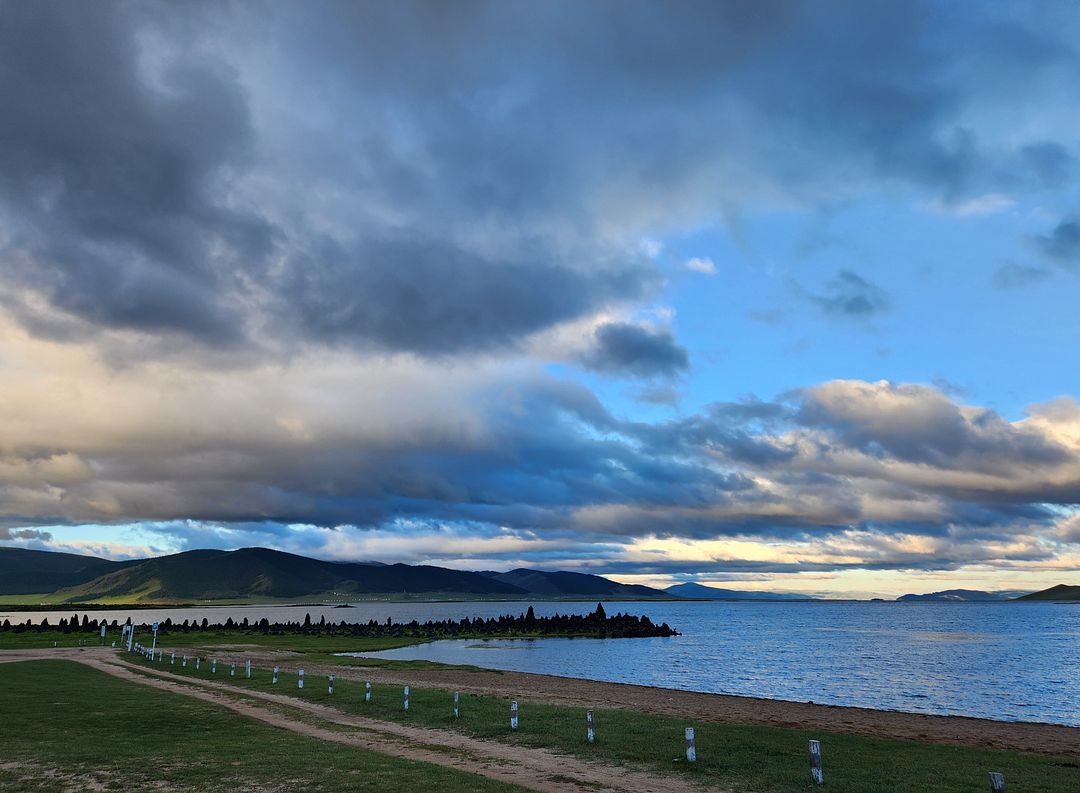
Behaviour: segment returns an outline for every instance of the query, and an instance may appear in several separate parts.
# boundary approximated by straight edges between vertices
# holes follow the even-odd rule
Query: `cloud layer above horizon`
[[[1080,153],[1080,11],[1067,2],[952,8],[920,3],[487,3],[129,4],[5,4],[0,13],[0,542],[118,554],[263,544],[315,555],[507,567],[521,564],[594,570],[633,580],[731,580],[829,592],[829,577],[857,575],[838,589],[888,587],[873,572],[967,576],[995,589],[1057,581],[1080,564],[1080,415],[1075,309],[1080,261],[1076,156]]]

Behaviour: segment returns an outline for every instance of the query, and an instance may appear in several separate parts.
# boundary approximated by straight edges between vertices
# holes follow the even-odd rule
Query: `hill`
[[[75,554],[0,547],[0,594],[11,595],[50,593],[62,587],[77,585],[122,568],[129,563],[113,561]]]
[[[689,582],[668,587],[663,591],[669,595],[688,599],[707,600],[807,600],[815,599],[808,596],[793,594],[785,594],[768,592],[736,590],[713,587]]]
[[[927,601],[942,602],[968,602],[991,601],[1002,601],[1010,599],[1013,593],[992,592],[975,590],[955,589],[923,594],[906,594],[898,597],[896,601],[907,602]]]
[[[1018,600],[1055,601],[1080,601],[1080,586],[1076,585],[1067,585],[1062,584],[1017,598]]]
[[[197,550],[153,558],[117,562],[73,554],[0,547],[0,596],[34,595],[33,600],[55,603],[135,603],[293,599],[310,597],[347,599],[351,596],[434,596],[515,598],[531,596],[550,597],[658,598],[666,594],[648,587],[620,584],[596,575],[519,569],[505,573],[480,573],[436,567],[399,564],[330,562],[263,548],[245,548],[232,551]]]
[[[578,596],[588,596],[661,598],[666,596],[664,591],[645,586],[623,584],[595,575],[563,571],[553,572],[519,568],[506,573],[496,574],[489,574],[494,580],[517,587],[531,594],[553,597]]]

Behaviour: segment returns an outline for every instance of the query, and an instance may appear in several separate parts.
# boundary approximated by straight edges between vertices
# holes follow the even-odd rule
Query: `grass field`
[[[397,661],[367,658],[358,658],[334,655],[341,652],[371,652],[425,643],[425,639],[410,637],[373,637],[327,636],[294,634],[282,636],[266,635],[257,630],[245,631],[226,631],[160,632],[157,646],[166,649],[178,647],[201,649],[210,655],[223,646],[257,646],[284,652],[304,653],[312,663],[334,664],[346,667],[381,667],[393,669],[430,669],[443,668],[448,665],[425,661]],[[0,630],[0,649],[36,649],[57,647],[102,646],[99,635],[92,633],[65,633],[59,630],[18,632]],[[149,645],[153,634],[143,632],[136,635],[137,640]],[[110,646],[115,639],[119,643],[119,630],[110,630],[106,643]],[[455,669],[464,670],[477,668],[456,664]]]
[[[197,676],[249,689],[269,691],[330,705],[347,712],[385,720],[460,731],[478,737],[551,749],[586,758],[637,766],[665,773],[687,774],[716,785],[741,791],[788,793],[810,790],[806,744],[810,738],[821,739],[827,788],[838,793],[965,793],[988,789],[987,776],[991,770],[1004,772],[1010,789],[1034,793],[1063,793],[1080,790],[1080,758],[1057,758],[996,751],[872,739],[858,736],[755,726],[688,723],[677,718],[617,710],[596,710],[597,742],[591,745],[585,739],[585,709],[530,702],[520,702],[520,728],[514,733],[509,728],[509,701],[503,698],[461,695],[459,720],[451,718],[451,692],[411,687],[409,713],[404,713],[400,686],[373,685],[373,703],[365,704],[363,682],[337,679],[334,696],[328,694],[326,677],[307,674],[304,690],[298,690],[296,670],[282,671],[277,687],[271,685],[271,670],[255,668],[251,680],[245,679],[243,666],[238,664],[235,677],[229,677],[229,667],[221,662],[214,676],[205,662]],[[694,725],[697,734],[698,762],[692,765],[684,760],[683,729]],[[149,662],[132,656],[146,665],[181,674],[196,675],[192,660],[185,671],[179,661]]]
[[[3,664],[3,692],[0,696],[0,790],[41,793],[82,790],[260,791],[321,791],[368,790],[383,793],[404,793],[434,787],[444,791],[480,791],[484,793],[520,793],[523,789],[457,771],[318,741],[257,723],[218,706],[122,681],[77,663],[56,660]]]
[[[340,652],[363,652],[397,648],[421,643],[425,640],[411,637],[365,637],[305,635],[299,634],[283,636],[265,635],[257,630],[245,631],[238,630],[224,631],[206,631],[179,632],[159,632],[158,647],[183,647],[212,648],[222,645],[256,645],[282,651],[329,654]],[[79,646],[80,641],[86,646],[101,646],[100,635],[90,632],[65,633],[59,630],[42,631],[0,631],[0,648],[24,649]],[[149,646],[153,638],[150,632],[138,631],[135,639]],[[106,643],[119,642],[121,630],[109,630]]]

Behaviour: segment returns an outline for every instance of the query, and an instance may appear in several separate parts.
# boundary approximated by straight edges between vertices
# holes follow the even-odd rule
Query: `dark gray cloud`
[[[1068,218],[1061,221],[1049,234],[1037,236],[1035,240],[1039,248],[1046,256],[1062,266],[1069,268],[1080,267],[1080,219]]]
[[[673,377],[686,370],[690,364],[687,350],[677,343],[672,333],[664,329],[655,329],[639,324],[619,322],[609,322],[598,326],[595,331],[593,345],[582,353],[579,360],[586,369],[603,374],[646,378],[653,377]]]
[[[1043,281],[1051,275],[1051,271],[1046,269],[1027,265],[1021,265],[1012,261],[1001,266],[994,272],[993,279],[994,285],[1002,289],[1022,289]]]
[[[841,269],[825,286],[825,292],[810,297],[826,314],[858,318],[869,318],[891,308],[892,300],[886,292],[853,271]]]
[[[654,276],[643,266],[632,262],[598,262],[587,271],[560,264],[553,255],[508,262],[492,261],[436,240],[398,239],[364,242],[361,250],[325,249],[289,271],[281,288],[281,316],[292,322],[300,335],[337,343],[360,344],[374,340],[389,350],[446,354],[465,348],[478,349],[506,346],[508,342],[585,313],[597,305],[640,297]]]
[[[43,542],[48,542],[53,538],[50,532],[34,529],[14,529],[0,526],[0,541]]]
[[[159,333],[184,332],[212,344],[235,341],[241,333],[229,303],[241,268],[257,266],[269,249],[272,233],[262,218],[230,209],[223,197],[229,188],[228,169],[242,162],[254,139],[243,93],[230,69],[210,59],[165,67],[155,89],[141,72],[132,23],[118,4],[104,3],[93,8],[77,4],[9,4],[0,9],[0,92],[4,97],[4,112],[0,116],[0,208],[12,233],[2,252],[1,275],[39,292],[57,308],[101,326],[136,329]]]
[[[0,282],[11,313],[35,333],[67,338],[113,329],[137,330],[164,344],[267,349],[309,342],[435,355],[508,347],[541,329],[649,295],[659,282],[656,265],[631,252],[643,231],[702,218],[767,192],[810,205],[858,191],[868,177],[895,180],[950,201],[1018,184],[1061,185],[1074,159],[1063,140],[1024,137],[969,122],[966,111],[999,101],[1030,112],[1053,76],[1075,64],[1068,24],[1036,30],[1005,9],[959,20],[934,4],[867,2],[822,9],[817,3],[772,0],[764,4],[689,2],[675,12],[660,3],[463,4],[450,11],[426,3],[265,5],[7,4],[0,11],[4,112],[0,118],[0,209],[5,225]],[[844,270],[818,302],[830,313],[868,316],[888,303],[863,277]],[[1046,245],[1067,257],[1069,226],[1062,226]]]
[[[1057,188],[1066,185],[1075,170],[1076,159],[1062,144],[1052,141],[1045,141],[1024,146],[1020,151],[1020,157],[1024,166],[1022,170],[1036,181],[1038,185],[1048,188]]]

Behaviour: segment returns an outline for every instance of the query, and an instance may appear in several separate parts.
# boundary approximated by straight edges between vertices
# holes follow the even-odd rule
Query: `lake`
[[[396,659],[417,659],[709,692],[927,713],[977,716],[1003,720],[1041,721],[1080,726],[1080,606],[1045,603],[919,603],[820,601],[816,602],[642,602],[605,604],[608,612],[627,611],[670,624],[684,635],[660,639],[553,639],[498,641],[444,641],[368,655]],[[129,615],[137,623],[166,619],[242,620],[303,621],[305,614],[331,621],[400,621],[489,616],[521,612],[533,604],[538,615],[590,612],[596,603],[522,602],[393,603],[365,602],[348,609],[314,606],[264,606],[137,610],[117,609],[91,612],[92,618],[124,621]],[[39,622],[46,615],[52,622],[79,609],[5,613],[0,606],[0,620]]]

